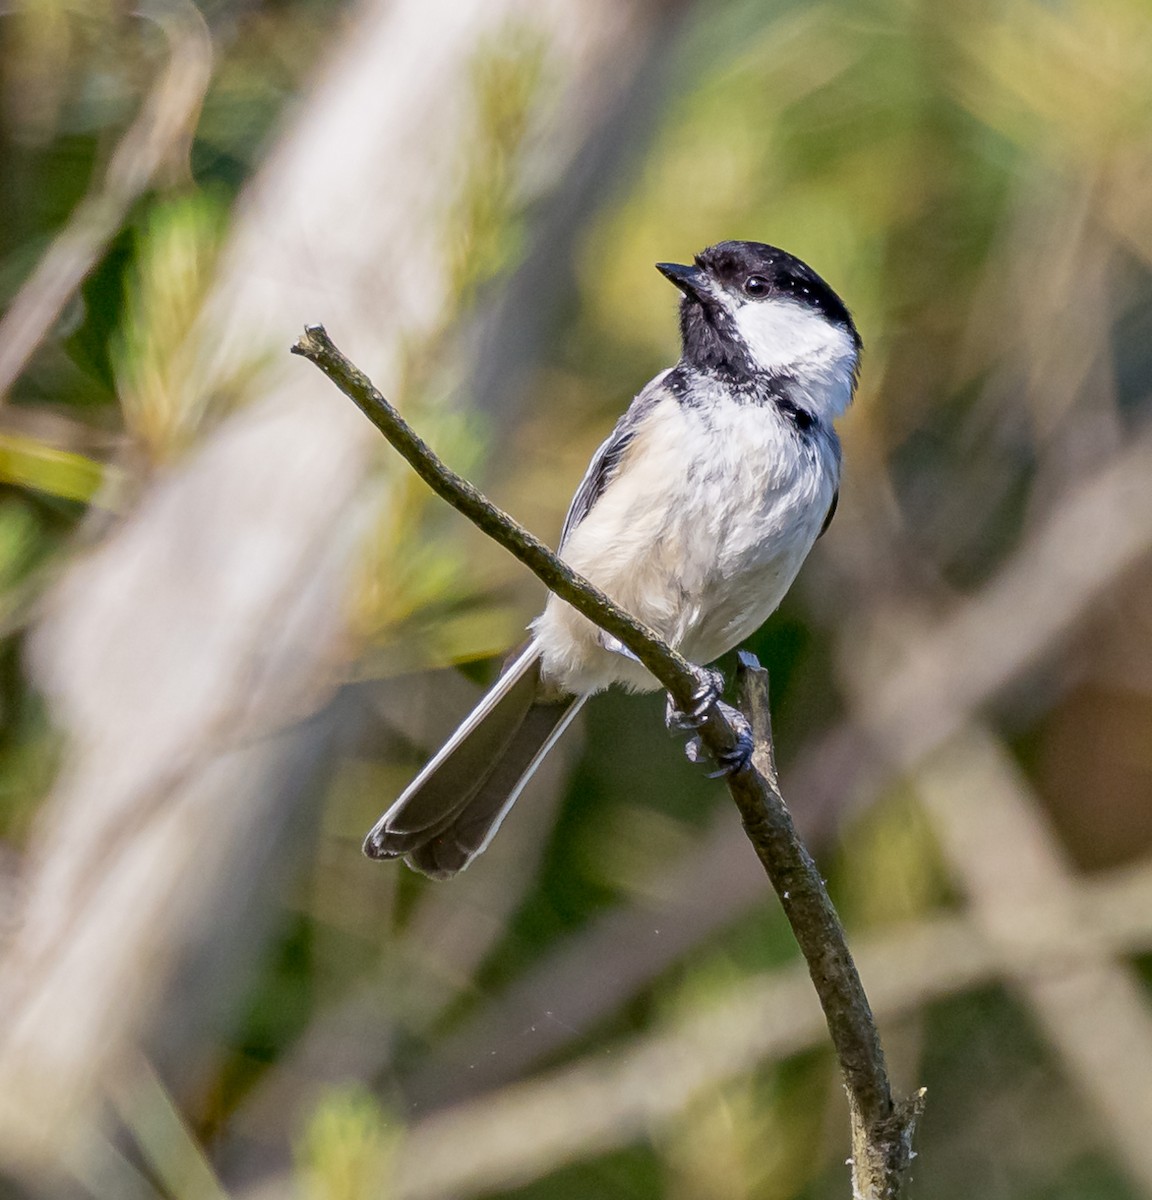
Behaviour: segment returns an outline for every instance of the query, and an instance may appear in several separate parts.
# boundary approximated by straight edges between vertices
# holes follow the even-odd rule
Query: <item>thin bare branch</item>
[[[758,776],[756,786],[744,787],[739,776],[732,777],[730,791],[741,813],[745,830],[778,893],[820,998],[847,1086],[852,1123],[854,1197],[898,1197],[911,1154],[911,1141],[923,1104],[923,1090],[909,1101],[894,1102],[875,1020],[847,944],[844,930],[817,868],[797,832],[779,788],[770,720],[768,673],[749,655],[741,653],[738,673],[740,707],[751,723],[756,746],[753,761]]]
[[[728,787],[740,811],[748,837],[781,900],[817,991],[848,1091],[853,1123],[853,1192],[863,1200],[889,1200],[900,1195],[910,1159],[911,1141],[923,1094],[908,1102],[894,1103],[878,1032],[839,920],[819,872],[798,836],[777,784],[769,715],[767,674],[751,656],[741,656],[740,695],[755,736],[755,751],[750,761],[727,777]],[[291,349],[317,366],[354,402],[433,490],[532,570],[555,593],[630,649],[667,689],[681,710],[691,707],[700,682],[697,670],[642,624],[631,617],[469,483],[444,465],[365,375],[337,349],[322,326],[310,325]],[[715,700],[705,712],[700,734],[704,746],[719,761],[737,745],[737,733]]]
[[[422,440],[364,374],[336,348],[322,325],[308,326],[291,351],[310,360],[353,401],[432,490],[509,551],[535,574],[547,587],[627,646],[670,692],[683,710],[691,709],[700,678],[690,663],[660,640],[655,633],[614,604],[602,591],[583,579],[529,531],[497,507],[468,482],[445,465]],[[736,748],[736,733],[729,729],[730,737],[715,744],[718,751]],[[712,729],[726,723],[717,711],[720,722],[707,722]]]

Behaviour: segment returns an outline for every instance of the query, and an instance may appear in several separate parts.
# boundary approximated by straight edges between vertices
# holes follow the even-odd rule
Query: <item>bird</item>
[[[811,267],[785,250],[755,241],[723,241],[698,253],[690,265],[662,262],[655,266],[679,291],[680,360],[644,386],[595,453],[569,507],[559,541],[559,557],[695,664],[709,665],[753,634],[780,604],[809,552],[833,519],[839,495],[842,450],[833,424],[850,406],[857,386],[862,342],[848,307]],[[615,684],[637,693],[658,690],[658,682],[624,646],[551,593],[529,636],[473,711],[367,834],[363,851],[373,859],[403,858],[411,868],[437,880],[456,876],[486,848],[529,778],[590,696]]]

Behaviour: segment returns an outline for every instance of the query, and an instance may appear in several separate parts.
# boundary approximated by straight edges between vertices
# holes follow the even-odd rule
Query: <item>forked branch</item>
[[[894,1102],[876,1026],[841,924],[816,865],[798,837],[778,786],[769,716],[768,675],[751,655],[741,655],[738,673],[739,707],[751,725],[755,747],[751,760],[726,778],[747,834],[780,900],[811,974],[843,1074],[852,1116],[853,1200],[896,1200],[906,1180],[915,1125],[923,1104],[923,1091],[909,1101]],[[701,680],[696,668],[572,569],[538,539],[438,459],[368,378],[336,348],[321,325],[309,326],[291,349],[325,373],[363,412],[433,490],[533,571],[549,589],[626,646],[666,689],[682,712],[690,709]],[[738,746],[738,733],[715,702],[705,711],[700,736],[704,747],[719,762]]]

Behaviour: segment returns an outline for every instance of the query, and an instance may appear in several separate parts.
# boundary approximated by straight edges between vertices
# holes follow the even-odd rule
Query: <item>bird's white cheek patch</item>
[[[856,359],[856,346],[847,330],[826,320],[822,315],[805,306],[790,300],[747,301],[733,314],[737,330],[761,370],[772,373],[801,368],[825,376],[828,383],[842,381],[847,390],[842,406],[847,407]]]

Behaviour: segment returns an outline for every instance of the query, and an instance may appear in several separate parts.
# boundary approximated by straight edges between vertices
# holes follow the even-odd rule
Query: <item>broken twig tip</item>
[[[290,348],[292,354],[310,358],[320,349],[330,344],[330,340],[323,325],[314,323],[305,324],[304,331]]]

